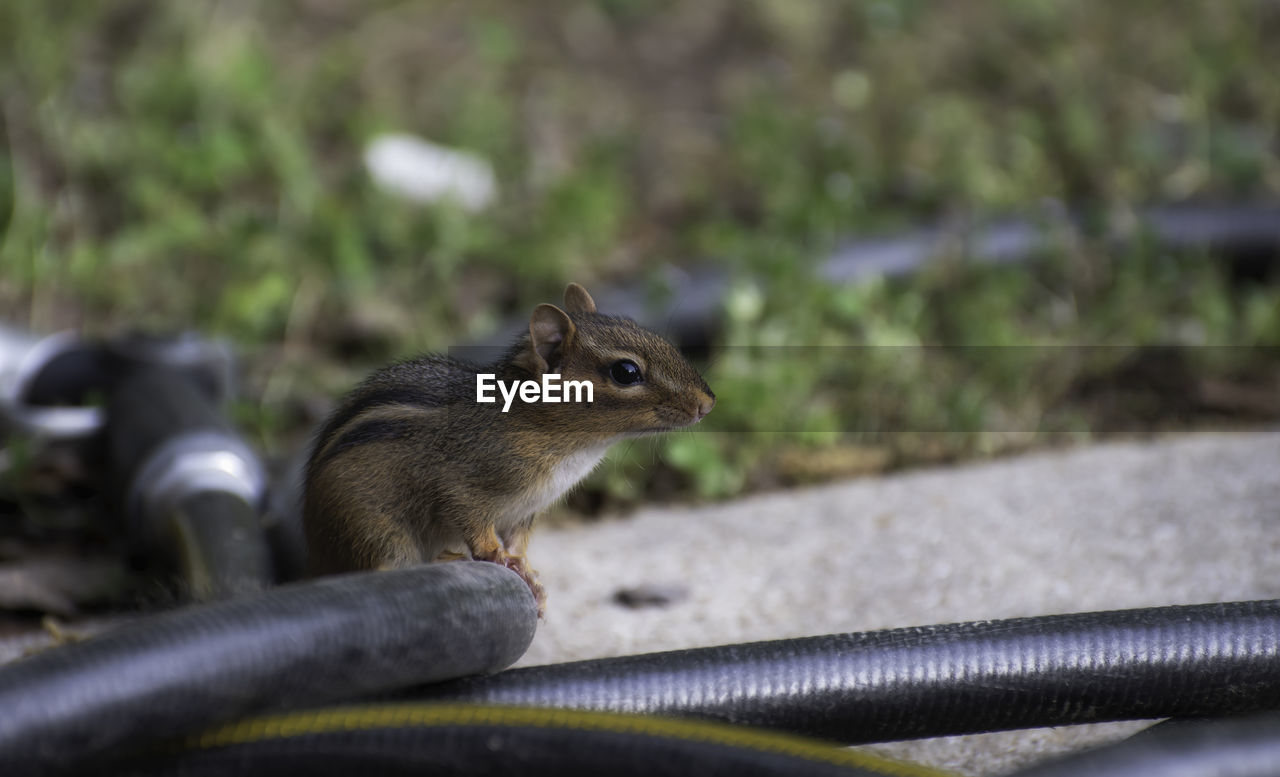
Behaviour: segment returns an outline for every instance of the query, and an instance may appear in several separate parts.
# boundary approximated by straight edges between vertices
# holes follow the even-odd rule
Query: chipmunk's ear
[[[564,294],[564,301],[565,309],[570,313],[595,313],[597,309],[594,301],[584,287],[576,283],[570,282],[567,287]]]
[[[530,321],[530,332],[532,348],[537,358],[539,371],[544,372],[555,369],[559,366],[563,352],[563,348],[569,344],[576,332],[576,328],[566,313],[556,306],[549,304],[540,304],[535,308]]]

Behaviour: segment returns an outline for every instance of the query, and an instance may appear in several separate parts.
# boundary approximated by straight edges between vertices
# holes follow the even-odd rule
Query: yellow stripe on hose
[[[458,726],[522,727],[594,731],[646,735],[751,749],[864,769],[895,777],[953,777],[951,773],[822,744],[794,736],[703,721],[651,717],[592,711],[450,704],[404,703],[330,708],[251,718],[213,729],[186,741],[186,747],[206,749],[317,734],[385,728]]]

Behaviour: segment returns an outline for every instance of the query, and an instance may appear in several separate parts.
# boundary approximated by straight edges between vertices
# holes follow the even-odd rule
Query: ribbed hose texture
[[[853,744],[1032,727],[1175,716],[1207,716],[1280,708],[1280,601],[1256,601],[1052,616],[890,630],[679,651],[512,670],[492,677],[461,680],[399,695],[416,698],[700,717],[803,734]]]
[[[455,562],[373,574],[357,574],[302,583],[214,604],[186,608],[134,622],[90,640],[51,649],[0,668],[0,773],[9,776],[56,772],[108,750],[179,735],[257,712],[284,710],[505,668],[527,650],[536,626],[536,607],[525,583],[499,565],[481,562]]]

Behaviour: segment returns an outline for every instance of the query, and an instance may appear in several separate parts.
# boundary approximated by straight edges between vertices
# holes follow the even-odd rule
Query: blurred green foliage
[[[297,445],[321,405],[378,361],[483,335],[506,315],[558,296],[566,280],[597,282],[642,277],[655,262],[718,261],[735,279],[724,342],[735,347],[709,369],[722,427],[761,434],[686,434],[621,448],[595,482],[617,498],[638,499],[665,471],[679,487],[714,496],[777,479],[779,451],[887,445],[891,462],[996,451],[1013,444],[992,427],[1071,431],[1096,426],[1087,409],[1064,402],[1082,376],[1115,367],[1045,348],[908,349],[926,345],[1280,344],[1280,296],[1275,283],[1231,284],[1220,265],[1138,244],[1121,252],[1087,234],[1024,271],[946,262],[916,278],[837,289],[814,280],[812,267],[838,239],[957,216],[1017,213],[1050,199],[1122,215],[1138,204],[1196,199],[1273,199],[1280,191],[1280,8],[1271,2],[1028,0],[977,2],[769,0],[591,0],[439,2],[288,0],[273,3],[9,0],[0,7],[0,305],[7,320],[37,329],[193,328],[234,338],[247,352],[249,397],[240,414],[276,453]],[[485,212],[413,204],[376,189],[362,166],[364,144],[382,131],[410,132],[486,156],[499,174],[501,201]],[[955,433],[926,441],[901,429],[948,429]],[[1207,364],[1213,375],[1238,374],[1240,365]]]

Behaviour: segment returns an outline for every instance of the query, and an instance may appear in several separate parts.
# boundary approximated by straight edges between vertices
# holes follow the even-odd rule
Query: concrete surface
[[[903,626],[1105,609],[1280,597],[1280,437],[1280,432],[1192,434],[1150,442],[1119,443],[764,495],[715,506],[643,510],[625,518],[584,526],[536,529],[529,554],[549,592],[549,613],[522,665],[698,646]],[[875,751],[976,775],[996,775],[1051,754],[1126,737],[1146,724],[1124,723],[947,738],[872,747]],[[615,590],[644,585],[684,587],[688,596],[664,608],[628,609],[612,602]]]

